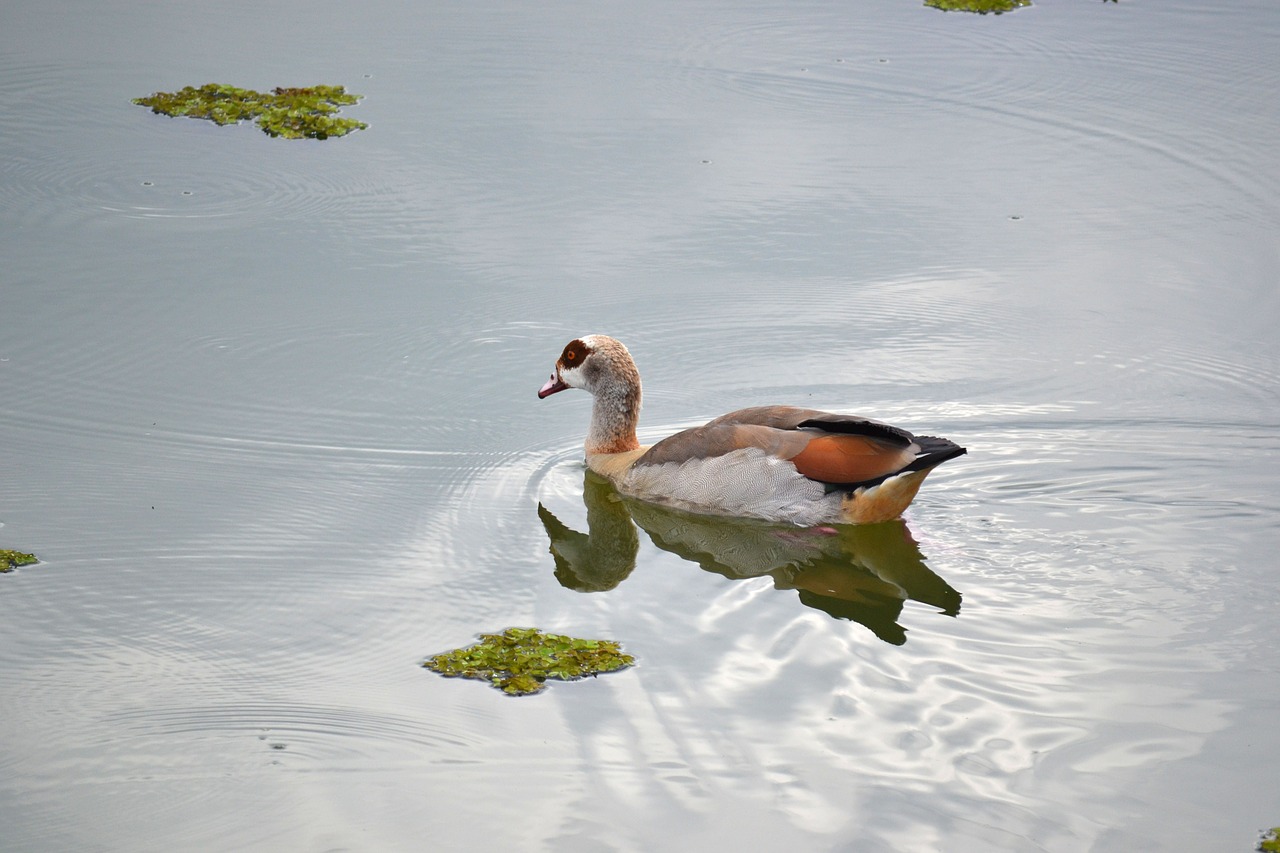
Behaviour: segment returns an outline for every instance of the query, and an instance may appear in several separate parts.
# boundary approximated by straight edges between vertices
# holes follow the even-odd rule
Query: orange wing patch
[[[829,434],[818,436],[809,441],[805,448],[791,460],[799,472],[810,479],[833,484],[848,484],[861,482],[894,473],[915,459],[914,447],[894,447],[867,437],[848,434]]]

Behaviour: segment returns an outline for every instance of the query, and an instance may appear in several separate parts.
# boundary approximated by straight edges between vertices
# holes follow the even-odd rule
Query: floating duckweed
[[[205,118],[223,126],[252,118],[268,135],[292,139],[307,138],[323,139],[345,135],[354,130],[365,129],[369,125],[356,119],[337,117],[339,107],[357,103],[361,96],[347,93],[343,86],[317,86],[301,88],[278,87],[267,93],[220,84],[207,84],[200,87],[187,86],[177,92],[158,92],[148,97],[132,99],[134,104],[150,107],[154,113],[177,117]]]
[[[429,657],[422,665],[447,677],[462,677],[488,681],[495,687],[510,695],[526,695],[543,691],[549,678],[570,681],[626,668],[634,664],[634,657],[622,652],[618,642],[584,639],[545,633],[533,628],[510,628],[499,634],[480,634],[480,643]]]
[[[8,572],[17,567],[37,563],[38,559],[34,555],[11,550],[6,550],[0,549],[0,573]]]
[[[1280,853],[1280,827],[1273,827],[1264,834],[1256,849],[1265,853]]]
[[[924,0],[925,5],[945,11],[962,11],[983,14],[993,13],[998,15],[1017,8],[1031,5],[1031,0]]]

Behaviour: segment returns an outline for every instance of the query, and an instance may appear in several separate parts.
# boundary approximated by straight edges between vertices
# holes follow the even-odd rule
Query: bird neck
[[[640,448],[636,433],[641,401],[641,391],[638,384],[619,384],[612,387],[598,390],[594,395],[591,425],[586,441],[586,451],[587,455],[620,453]]]

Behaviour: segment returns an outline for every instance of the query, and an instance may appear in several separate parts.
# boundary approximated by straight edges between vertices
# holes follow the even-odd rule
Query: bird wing
[[[920,448],[906,431],[863,418],[783,406],[766,406],[731,412],[704,425],[679,432],[657,443],[636,461],[636,466],[666,464],[713,458],[747,448],[757,448],[774,457],[791,461],[799,472],[810,479],[832,485],[851,485],[884,478],[905,469],[915,461]]]

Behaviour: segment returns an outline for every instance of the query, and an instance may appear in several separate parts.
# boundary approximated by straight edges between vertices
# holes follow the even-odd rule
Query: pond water
[[[1280,593],[1280,148],[1280,7],[1268,0],[1231,3],[1053,0],[1001,17],[941,13],[909,0],[810,2],[149,4],[16,0],[0,9],[0,547],[36,552],[44,562],[0,576],[0,844],[5,851],[342,850],[1252,850],[1259,830],[1279,823]],[[566,341],[594,331],[624,339],[646,378],[645,441],[745,405],[788,403],[864,414],[965,443],[970,454],[938,469],[902,523],[823,536],[692,518],[617,502],[581,466],[588,396],[534,397]],[[511,625],[620,640],[637,667],[520,699],[421,669],[424,657]],[[255,128],[155,117],[129,99],[204,81],[247,86],[346,84],[370,129],[328,142],[271,140]]]

